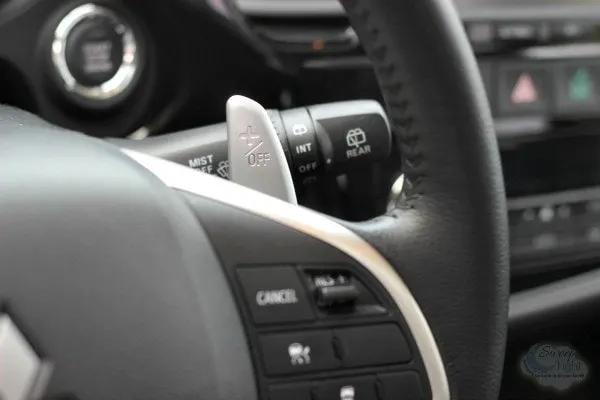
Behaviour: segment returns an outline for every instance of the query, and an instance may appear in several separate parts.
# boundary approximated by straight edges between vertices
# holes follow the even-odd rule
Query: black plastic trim
[[[510,299],[509,316],[509,326],[512,331],[533,326],[541,322],[546,323],[552,322],[558,319],[567,317],[572,318],[577,313],[583,314],[594,313],[596,308],[600,305],[600,269],[581,274],[573,277],[513,294]]]

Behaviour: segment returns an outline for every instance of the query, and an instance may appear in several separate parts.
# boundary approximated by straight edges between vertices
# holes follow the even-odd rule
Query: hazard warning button
[[[549,72],[546,68],[539,66],[527,66],[512,65],[508,66],[501,66],[499,69],[498,109],[502,116],[511,115],[538,115],[548,113],[551,102],[550,96],[551,86],[551,81]]]

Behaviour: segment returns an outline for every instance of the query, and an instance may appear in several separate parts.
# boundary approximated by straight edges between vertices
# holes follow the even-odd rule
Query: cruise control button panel
[[[430,393],[424,365],[407,325],[399,311],[393,306],[393,302],[374,278],[354,265],[291,265],[238,266],[234,271],[242,310],[256,369],[261,400],[428,400]]]

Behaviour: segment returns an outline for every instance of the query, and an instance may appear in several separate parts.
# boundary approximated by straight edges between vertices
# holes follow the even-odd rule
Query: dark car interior
[[[382,214],[394,216],[398,207],[410,215],[422,199],[438,189],[420,186],[433,174],[422,166],[432,159],[419,153],[420,143],[407,132],[427,129],[405,112],[412,103],[393,100],[394,91],[446,92],[438,97],[432,94],[428,104],[452,103],[452,87],[463,85],[460,77],[452,84],[437,78],[458,71],[483,84],[489,108],[501,161],[506,207],[501,213],[508,221],[510,277],[505,358],[485,359],[476,348],[478,339],[466,333],[475,350],[464,344],[455,370],[449,367],[450,397],[511,400],[590,399],[599,397],[600,325],[596,319],[600,293],[600,1],[585,0],[422,0],[431,6],[404,5],[406,13],[426,8],[434,15],[457,12],[462,32],[476,58],[476,70],[454,62],[454,47],[435,49],[440,55],[414,80],[396,87],[382,78],[401,68],[372,62],[393,53],[384,45],[368,47],[363,38],[391,28],[368,23],[368,5],[386,1],[330,0],[101,0],[90,3],[79,0],[0,0],[0,103],[33,114],[33,125],[50,127],[49,135],[29,141],[33,155],[26,164],[45,175],[60,172],[64,138],[53,141],[52,130],[76,131],[124,150],[166,160],[265,192],[278,177],[231,175],[233,151],[227,135],[235,124],[229,113],[250,105],[228,101],[235,94],[253,100],[266,109],[289,169],[297,204],[344,223],[392,259],[370,232],[388,229]],[[408,317],[390,311],[390,298],[379,294],[380,283],[356,267],[342,269],[335,257],[312,243],[295,266],[268,271],[250,243],[243,243],[246,225],[259,224],[251,218],[188,196],[208,234],[237,296],[255,305],[239,306],[247,339],[232,338],[232,342],[248,343],[258,393],[249,398],[280,400],[445,399],[426,384],[414,386],[406,368],[434,386],[426,354],[413,357],[408,367],[401,367],[421,345]],[[87,400],[61,371],[61,363],[40,363],[37,386],[50,388],[20,397],[1,386],[13,378],[3,372],[0,358],[0,400],[18,400],[43,398]],[[1,271],[13,258],[0,256],[0,309],[11,317],[41,358],[53,361],[52,345],[45,344],[6,293],[12,275]],[[474,155],[463,158],[451,146],[434,154],[440,165],[451,160],[462,168],[455,191],[467,194],[467,185],[485,187],[478,177],[487,170],[470,163],[481,146],[464,138],[456,147]],[[432,23],[416,25],[403,59],[424,59],[435,45],[425,39],[453,29]],[[493,361],[503,367],[499,396],[490,381],[486,396],[471,388],[467,376],[481,374]],[[444,115],[425,103],[414,106],[424,115],[486,126],[486,113]],[[464,296],[477,308],[477,296],[495,291],[470,277],[446,304]],[[273,156],[254,152],[252,127],[243,121],[240,126],[252,167],[267,166]],[[456,203],[477,211],[488,198],[458,198],[436,203],[441,233],[446,208]],[[549,356],[560,371],[542,378],[531,371],[532,353]],[[421,231],[407,219],[403,224],[431,246],[431,257],[443,257],[444,239]],[[247,237],[269,239],[280,249],[295,253],[287,232],[271,233],[272,226]],[[318,329],[332,331],[335,356],[323,361],[309,355],[324,345]],[[479,310],[457,323],[474,336],[487,302],[482,298]],[[310,348],[290,336],[284,322],[315,334]],[[288,279],[301,277],[296,286],[275,293],[263,290],[266,282]],[[349,314],[379,325],[367,334],[346,323]],[[316,294],[311,310],[298,302],[293,288]],[[443,360],[454,357],[452,342],[439,339],[435,323],[432,335],[441,342]],[[468,232],[491,232],[467,217],[459,236]],[[109,184],[100,178],[94,193],[100,203],[112,197],[101,189]],[[455,107],[470,108],[476,102],[457,92]],[[237,387],[217,393],[219,400],[234,400],[239,394]],[[21,148],[7,140],[4,157],[12,160]],[[95,156],[82,150],[71,155],[83,166]],[[265,312],[261,305],[296,303],[293,308]],[[9,113],[2,120],[28,126],[28,118]],[[98,341],[79,330],[72,343]],[[260,267],[237,273],[237,260]],[[151,325],[152,312],[141,312],[135,319]],[[403,342],[394,337],[392,322],[408,336]],[[9,189],[11,181],[0,179],[0,198]],[[278,356],[279,347],[288,349],[292,364]],[[328,385],[318,382],[341,382],[350,373],[353,384]],[[226,214],[231,233],[213,214]],[[227,303],[220,312],[237,314],[237,308]],[[376,376],[377,395],[365,389]],[[172,398],[196,398],[191,394],[175,391]],[[333,263],[324,269],[314,253]],[[385,350],[365,344],[378,341],[390,347]],[[80,211],[62,211],[69,222]],[[463,241],[447,241],[460,253]],[[348,16],[346,9],[356,3],[359,10]],[[364,355],[346,350],[363,345]],[[277,265],[281,260],[270,254],[264,257]],[[211,359],[214,369],[225,368],[216,359]],[[2,353],[2,322],[0,318],[0,357]],[[400,371],[406,375],[394,380],[390,376]],[[219,247],[237,245],[230,253]],[[493,220],[493,211],[480,212]],[[412,253],[400,244],[398,252]],[[142,165],[154,163],[140,156]],[[96,394],[112,397],[101,388]],[[234,360],[226,351],[222,360]],[[81,375],[94,373],[82,367]]]

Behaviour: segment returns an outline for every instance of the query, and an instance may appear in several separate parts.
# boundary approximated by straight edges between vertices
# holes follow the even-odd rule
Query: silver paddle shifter
[[[226,105],[227,130],[229,169],[229,176],[231,180],[242,185],[273,196],[293,204],[297,204],[297,200],[291,173],[279,138],[266,110],[258,103],[248,98],[237,95],[229,98]]]

